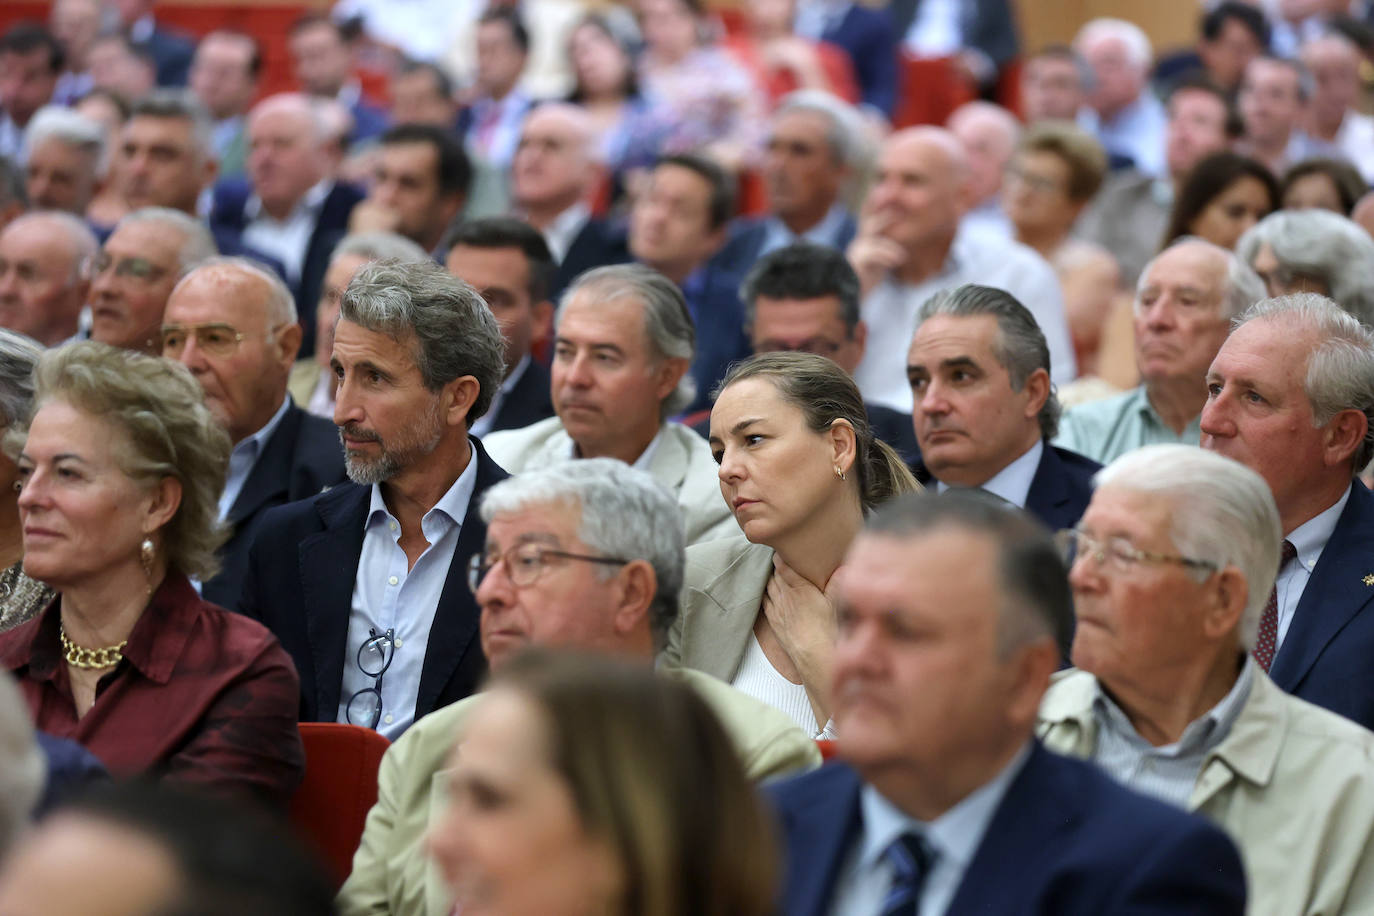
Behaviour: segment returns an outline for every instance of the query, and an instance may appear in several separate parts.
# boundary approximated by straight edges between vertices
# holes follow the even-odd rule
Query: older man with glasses
[[[344,479],[343,457],[333,423],[304,413],[287,395],[287,384],[301,336],[293,298],[279,277],[250,260],[215,257],[201,263],[172,288],[161,316],[161,354],[184,364],[202,386],[208,406],[233,440],[225,486],[219,502],[219,517],[233,532],[221,552],[222,572],[202,585],[203,597],[230,609],[238,603],[253,531],[268,508],[316,494]],[[154,211],[154,218],[122,222],[96,263],[110,262],[96,276],[95,329],[109,329],[114,343],[114,329],[137,329],[147,322],[138,313],[153,310],[151,289],[162,282],[161,276],[137,276],[139,257],[121,255],[124,243],[136,241],[140,232],[164,230],[190,219],[172,211]],[[156,271],[175,271],[175,259]],[[182,258],[192,242],[181,245]]]
[[[493,669],[498,669],[526,646],[563,647],[652,663],[677,613],[685,559],[683,528],[675,499],[648,474],[610,458],[593,458],[530,471],[492,487],[482,500],[481,513],[487,524],[485,548],[467,562],[468,584],[481,607],[481,643]],[[421,853],[431,817],[443,811],[438,802],[452,746],[472,706],[471,697],[429,715],[414,725],[386,754],[379,773],[379,793],[339,902],[344,916],[381,913],[409,916],[450,912],[451,896]],[[759,778],[816,766],[820,759],[815,743],[785,715],[718,680],[696,671],[676,670],[663,675],[683,680],[700,694],[725,725],[750,777]]]
[[[1060,673],[1041,703],[1038,731],[1047,748],[1091,759],[1128,787],[1208,817],[1226,830],[1241,849],[1252,900],[1271,913],[1349,913],[1374,911],[1374,788],[1367,777],[1374,760],[1374,734],[1346,719],[1282,692],[1251,655],[1279,564],[1281,534],[1278,508],[1264,479],[1238,462],[1186,445],[1156,445],[1128,453],[1097,474],[1094,496],[1077,529],[1059,535],[1069,557],[1077,623],[1071,656],[1078,670]]]

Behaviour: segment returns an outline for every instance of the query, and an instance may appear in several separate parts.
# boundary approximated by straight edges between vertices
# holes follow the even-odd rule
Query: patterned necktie
[[[904,833],[891,843],[883,853],[893,870],[893,880],[882,907],[880,916],[917,916],[923,882],[933,864],[935,853],[923,838],[913,833]]]
[[[1278,639],[1278,619],[1277,582],[1265,606],[1260,622],[1256,642],[1253,654],[1256,660],[1267,673],[1270,669],[1277,651]],[[1280,575],[1286,565],[1296,557],[1296,548],[1287,540],[1283,540],[1279,570]]]

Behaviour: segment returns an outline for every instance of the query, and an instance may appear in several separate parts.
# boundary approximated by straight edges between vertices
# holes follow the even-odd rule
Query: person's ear
[[[480,393],[480,384],[474,376],[464,375],[446,384],[442,390],[442,410],[445,423],[449,426],[468,425],[468,416]]]
[[[1202,622],[1203,634],[1209,639],[1219,639],[1238,630],[1249,598],[1249,585],[1240,570],[1234,566],[1228,566],[1215,574],[1213,600],[1204,612]]]
[[[677,387],[682,378],[690,367],[690,362],[686,358],[675,357],[662,360],[658,368],[653,374],[653,382],[657,398],[662,403]]]
[[[1031,373],[1027,380],[1023,390],[1029,396],[1025,409],[1025,415],[1027,419],[1038,417],[1047,402],[1051,392],[1051,380],[1048,372],[1042,368],[1038,368]]]
[[[147,505],[144,511],[142,530],[145,535],[149,535],[166,525],[177,514],[183,494],[182,483],[174,477],[167,476],[158,480],[149,491]]]
[[[1358,450],[1368,432],[1368,419],[1362,411],[1355,409],[1348,409],[1340,412],[1324,426],[1323,453],[1324,461],[1327,466],[1337,466],[1349,461]],[[1364,468],[1356,468],[1357,473]]]
[[[847,475],[853,467],[857,457],[856,433],[850,421],[843,418],[837,418],[832,422],[827,434],[832,451],[832,462],[834,467]]]
[[[650,613],[657,589],[657,580],[653,567],[646,559],[636,559],[624,565],[617,576],[619,584],[613,619],[616,632],[622,634],[632,633]]]
[[[276,360],[281,366],[289,367],[295,360],[300,347],[304,330],[298,322],[280,330],[277,334],[274,346]]]

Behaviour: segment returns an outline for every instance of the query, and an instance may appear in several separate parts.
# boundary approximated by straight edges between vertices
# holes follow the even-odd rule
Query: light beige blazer
[[[702,671],[727,682],[732,681],[746,651],[769,578],[773,571],[773,549],[752,543],[740,535],[733,538],[688,547],[680,609],[662,655],[665,664]]]

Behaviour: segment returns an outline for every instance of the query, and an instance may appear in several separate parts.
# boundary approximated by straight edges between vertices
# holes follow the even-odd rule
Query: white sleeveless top
[[[731,682],[733,687],[781,711],[794,721],[801,729],[814,738],[829,739],[834,737],[832,724],[828,722],[824,729],[818,729],[815,715],[804,685],[793,683],[777,671],[767,657],[756,636],[751,632],[743,658]]]

